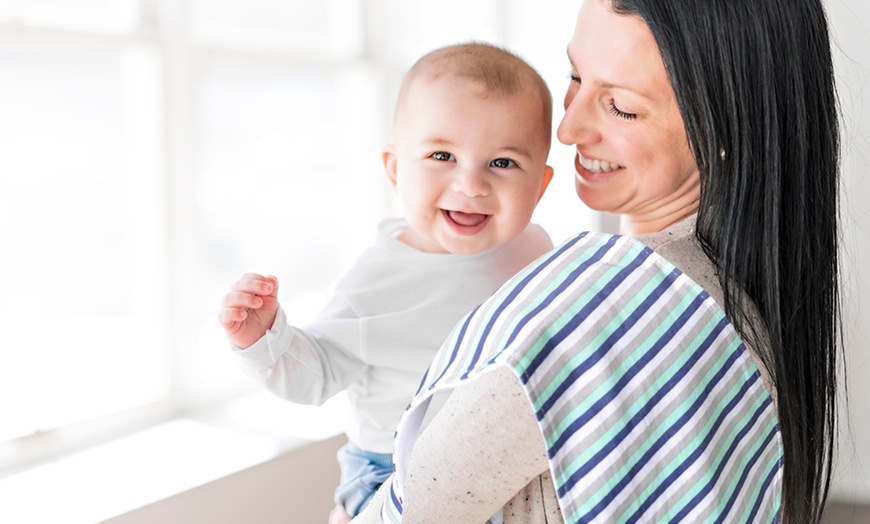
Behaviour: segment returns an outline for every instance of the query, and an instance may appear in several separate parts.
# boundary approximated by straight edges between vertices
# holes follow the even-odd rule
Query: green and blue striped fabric
[[[548,448],[549,462],[565,522],[779,522],[782,478],[782,447],[774,403],[746,347],[715,301],[702,288],[645,245],[628,237],[586,233],[576,236],[520,273],[459,324],[435,358],[397,429],[395,451],[396,473],[381,516],[388,522],[400,522],[406,464],[432,394],[474,378],[496,366],[508,366],[519,377],[534,409]]]

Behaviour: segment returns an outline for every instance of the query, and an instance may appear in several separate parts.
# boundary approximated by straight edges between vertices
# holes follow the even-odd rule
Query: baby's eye
[[[453,155],[447,152],[443,152],[439,151],[431,154],[430,157],[436,160],[446,162],[451,161],[455,161]]]
[[[497,158],[490,162],[490,167],[501,168],[507,168],[516,167],[516,163],[510,159],[504,158]]]

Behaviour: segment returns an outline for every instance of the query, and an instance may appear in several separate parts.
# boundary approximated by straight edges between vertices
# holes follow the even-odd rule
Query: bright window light
[[[3,0],[0,4],[0,21],[69,30],[90,31],[101,33],[121,33],[133,29],[137,21],[139,3],[135,0]]]
[[[163,222],[159,172],[131,168],[129,158],[159,157],[152,140],[142,140],[142,132],[149,128],[148,117],[127,112],[124,85],[145,65],[121,50],[78,50],[33,46],[4,47],[0,55],[4,81],[0,85],[0,143],[4,144],[0,181],[0,217],[4,255],[0,260],[0,274],[7,275],[0,304],[9,349],[0,370],[0,397],[11,400],[0,423],[0,440],[46,430],[158,400],[167,390],[165,324],[162,314],[165,248],[159,227]]]
[[[362,2],[349,2],[344,0],[204,0],[190,0],[189,5],[191,39],[200,46],[224,47],[288,53],[308,59],[340,58],[359,55],[363,47]]]

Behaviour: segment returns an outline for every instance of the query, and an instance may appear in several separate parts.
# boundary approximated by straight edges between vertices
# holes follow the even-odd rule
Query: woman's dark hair
[[[745,339],[752,341],[773,380],[784,450],[783,520],[817,523],[829,492],[836,422],[837,364],[839,350],[838,219],[839,155],[838,110],[826,16],[820,0],[610,0],[613,12],[637,15],[646,22],[659,48],[672,85],[701,178],[701,195],[695,234],[714,263],[725,295],[725,312]],[[755,307],[767,332],[759,336],[749,319]]]

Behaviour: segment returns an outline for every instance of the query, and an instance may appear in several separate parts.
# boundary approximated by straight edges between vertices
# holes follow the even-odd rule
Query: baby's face
[[[387,171],[395,186],[410,226],[400,240],[420,250],[468,255],[495,248],[515,238],[528,224],[536,204],[553,172],[546,164],[549,147],[548,134],[542,116],[542,102],[530,91],[510,96],[481,96],[481,87],[468,80],[445,77],[433,82],[419,81],[414,85],[397,123],[395,144],[386,154]],[[395,162],[391,173],[390,154]]]

